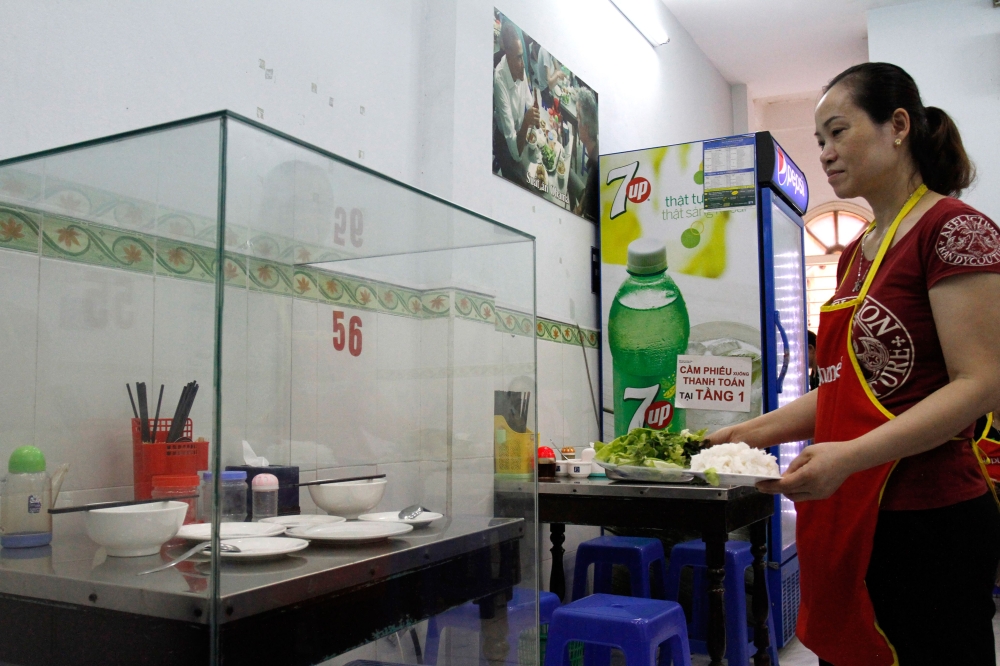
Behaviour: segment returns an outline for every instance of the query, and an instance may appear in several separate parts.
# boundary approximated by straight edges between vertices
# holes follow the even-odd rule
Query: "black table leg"
[[[706,559],[708,583],[709,621],[707,631],[707,650],[711,659],[710,666],[721,666],[726,650],[726,640],[724,598],[725,558],[725,545],[727,538],[726,532],[704,533],[703,538],[706,543]]]
[[[751,541],[751,551],[753,555],[753,570],[754,574],[753,597],[754,642],[756,649],[754,660],[754,666],[772,666],[768,650],[770,643],[767,620],[769,612],[770,601],[768,597],[765,578],[767,574],[765,557],[767,552],[766,533],[767,521],[759,521],[750,525]]]
[[[552,544],[550,551],[552,555],[552,563],[549,588],[551,592],[555,594],[559,597],[560,601],[564,601],[566,592],[565,585],[565,578],[563,564],[564,549],[561,547],[565,540],[565,524],[559,523],[552,523],[550,526],[550,540]]]
[[[493,666],[497,666],[506,663],[509,651],[508,635],[509,629],[508,625],[507,610],[508,593],[500,593],[475,602],[479,605],[481,622],[480,643],[481,655],[485,661]]]

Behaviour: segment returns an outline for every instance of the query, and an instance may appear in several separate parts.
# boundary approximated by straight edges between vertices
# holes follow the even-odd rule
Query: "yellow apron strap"
[[[922,184],[910,197],[899,212],[887,231],[883,239],[862,286],[856,298],[842,305],[852,305],[856,310],[864,300],[876,274],[901,222],[928,191],[927,186]],[[854,370],[869,400],[889,419],[894,419],[895,415],[885,408],[874,394],[864,377],[854,351],[851,337],[853,330],[853,326],[848,328],[847,334],[848,338],[847,345],[848,355]]]

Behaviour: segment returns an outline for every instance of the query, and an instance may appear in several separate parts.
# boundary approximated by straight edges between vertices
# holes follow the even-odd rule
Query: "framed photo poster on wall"
[[[494,9],[493,105],[493,173],[528,190],[561,207],[596,223],[599,217],[599,169],[597,93],[543,47],[498,10]]]

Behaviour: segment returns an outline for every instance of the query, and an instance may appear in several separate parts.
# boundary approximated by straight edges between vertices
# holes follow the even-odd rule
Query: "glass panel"
[[[802,229],[783,213],[778,206],[772,205],[772,237],[773,241],[775,305],[784,335],[778,335],[776,355],[779,373],[783,365],[783,359],[787,353],[788,362],[778,399],[778,407],[788,404],[804,394],[808,389],[808,366],[805,315],[805,297],[803,281]],[[783,548],[795,542],[795,513],[794,504],[782,495],[781,500],[781,511]],[[782,472],[801,451],[805,442],[794,442],[779,445],[779,466]]]
[[[111,539],[140,532],[122,521],[171,507],[150,503],[114,516],[106,534],[89,531],[101,513],[55,515],[50,546],[0,549],[0,628],[17,641],[0,641],[0,662],[62,663],[100,659],[100,650],[140,652],[168,644],[179,663],[255,662],[344,663],[360,657],[415,664],[497,659],[533,665],[538,662],[535,442],[535,262],[533,238],[227,115],[57,152],[28,161],[0,163],[0,377],[0,419],[8,436],[0,439],[0,464],[19,444],[36,444],[47,456],[49,474],[70,463],[56,507],[108,500],[195,496],[172,525],[147,554],[123,552]],[[390,519],[408,505],[421,505],[428,524],[351,520],[260,542],[238,540],[239,554],[202,555],[159,573],[137,576],[223,530],[279,530],[258,520],[272,511],[317,521],[387,512]],[[165,386],[156,438],[165,438],[184,386],[193,380],[201,387],[189,411],[192,428],[171,434],[195,441],[146,445],[122,384],[145,381],[148,416],[154,417],[160,384]],[[7,475],[0,498],[4,541],[39,519],[45,531],[48,481]],[[278,477],[278,498],[250,491],[240,472]],[[348,545],[349,535],[323,534],[332,525],[340,532],[379,531],[381,541]],[[353,485],[295,486],[309,481],[385,475]],[[216,453],[220,463],[205,490],[189,474],[208,469]],[[268,558],[259,549],[299,547],[290,537],[303,539],[303,549]],[[225,220],[218,220],[220,175],[226,184]],[[28,483],[39,502],[20,502]],[[37,627],[61,627],[58,642]],[[35,628],[9,632],[20,618]],[[91,639],[114,634],[115,644]],[[218,238],[226,242],[220,267]]]
[[[521,646],[527,664],[537,663],[534,441],[534,416],[501,428],[517,458],[498,462],[496,455],[496,391],[530,393],[529,412],[535,408],[534,243],[529,237],[251,125],[231,120],[228,126],[226,222],[231,281],[226,290],[222,457],[223,466],[243,465],[243,440],[279,470],[293,469],[300,482],[384,474],[373,483],[301,487],[293,498],[294,510],[313,519],[334,515],[353,520],[333,530],[398,529],[398,524],[353,518],[390,519],[406,506],[424,506],[431,524],[371,545],[347,547],[342,541],[314,545],[274,564],[258,564],[253,573],[222,563],[221,606],[245,607],[244,616],[220,616],[223,658],[239,663],[256,659],[259,648],[248,630],[258,618],[294,603],[306,610],[283,612],[283,621],[268,626],[269,635],[305,663],[346,663],[360,658],[414,664],[473,662],[506,646],[512,664]],[[494,619],[481,622],[476,600],[490,606]],[[328,538],[292,529],[292,538]]]
[[[204,643],[178,644],[178,654],[194,663],[206,663],[212,570],[203,558],[147,577],[136,575],[184,552],[191,544],[172,538],[184,522],[196,521],[195,500],[169,500],[197,493],[196,471],[207,467],[214,420],[215,251],[218,234],[220,121],[215,119],[0,164],[0,377],[1,464],[5,475],[0,491],[0,627],[3,663],[66,663],[115,660],[92,652],[102,648],[121,655],[172,640],[178,627],[194,627]],[[203,387],[187,413],[194,428],[178,433],[203,442],[164,443],[183,386],[194,379]],[[98,502],[151,499],[165,500],[115,511],[48,514],[51,504],[56,510]],[[45,455],[45,472],[7,468],[15,449],[25,445],[35,445]],[[144,435],[129,399],[149,415],[149,432]],[[114,635],[115,641],[102,644],[94,637]]]

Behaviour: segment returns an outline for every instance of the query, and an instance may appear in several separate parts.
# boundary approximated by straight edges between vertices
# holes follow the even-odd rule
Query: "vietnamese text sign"
[[[751,408],[750,404],[752,376],[752,359],[743,357],[718,357],[712,356],[678,355],[677,360],[676,408],[741,412],[750,412]]]

